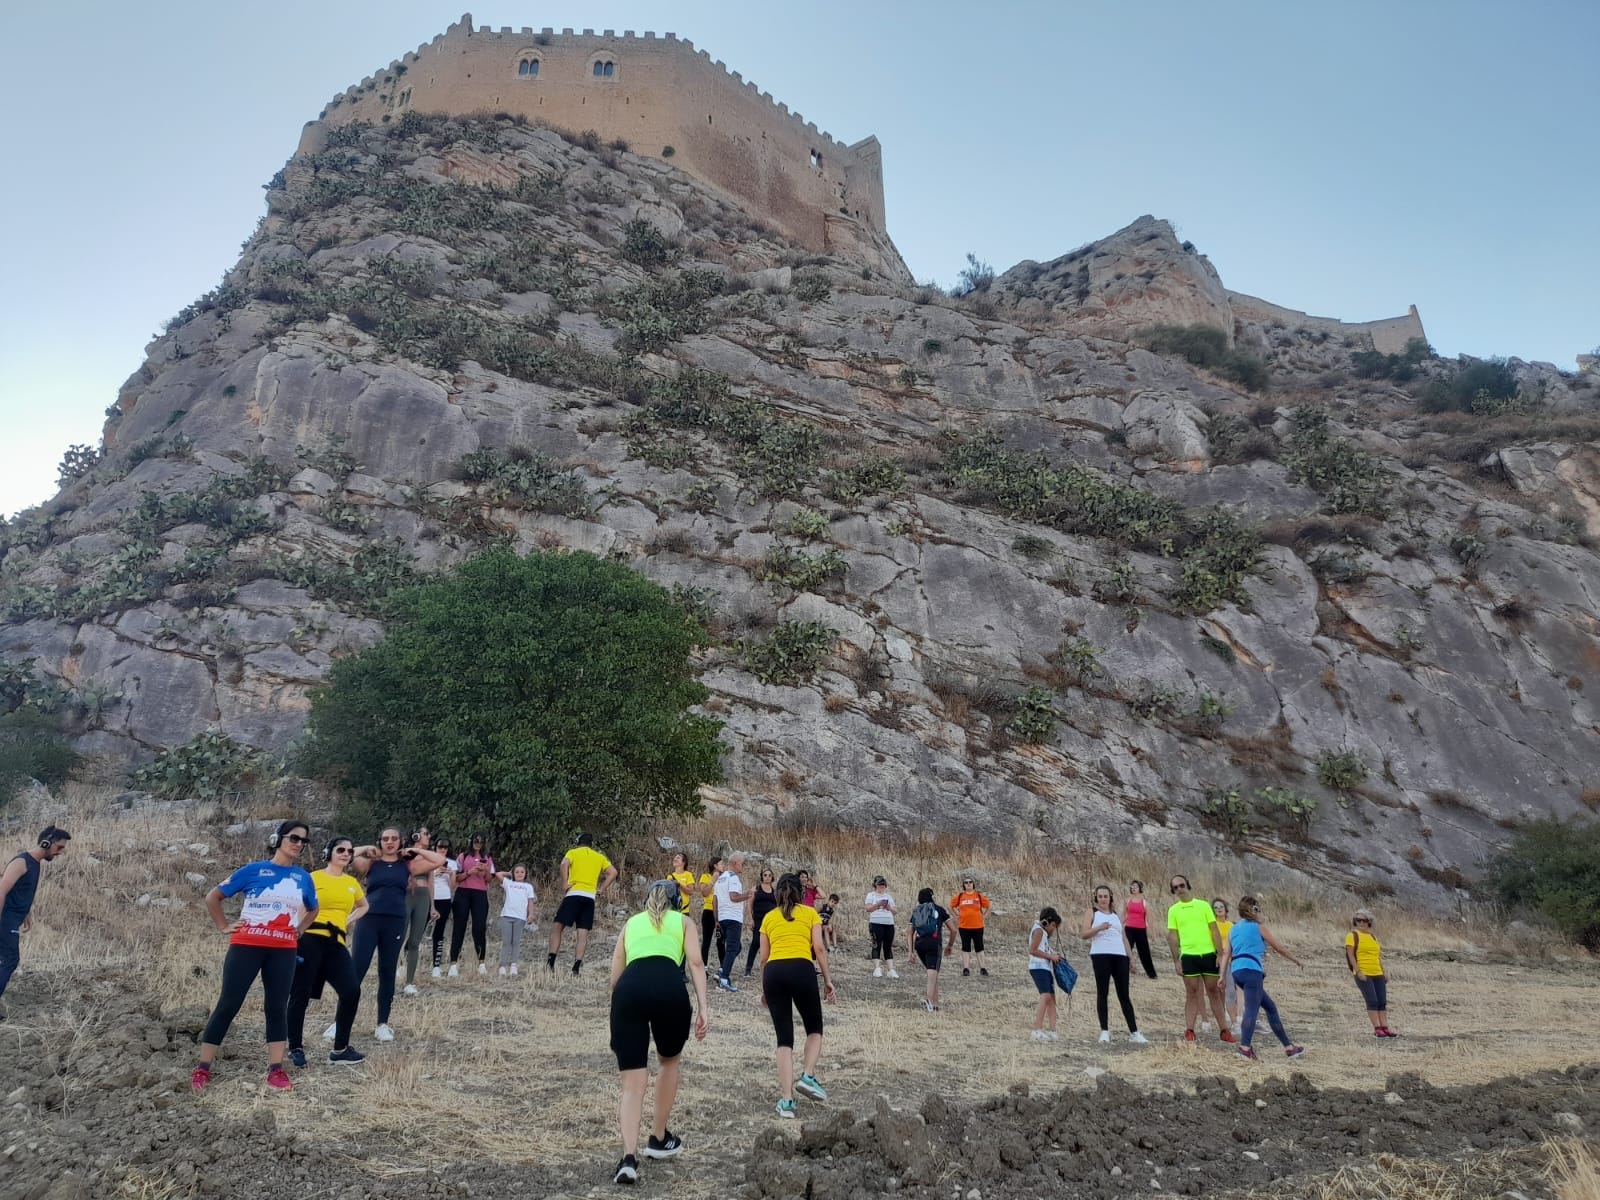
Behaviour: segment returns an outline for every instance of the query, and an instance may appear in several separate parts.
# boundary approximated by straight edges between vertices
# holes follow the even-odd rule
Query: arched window
[[[529,48],[519,52],[517,63],[517,73],[519,77],[531,79],[538,78],[540,74],[541,62],[539,56]]]
[[[604,76],[611,77],[614,73],[614,63],[609,61],[604,64]]]
[[[595,78],[614,78],[616,65],[613,60],[598,59],[593,62],[592,73]]]

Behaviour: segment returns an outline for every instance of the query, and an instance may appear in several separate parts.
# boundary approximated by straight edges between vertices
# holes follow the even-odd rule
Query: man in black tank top
[[[7,984],[20,962],[20,935],[30,928],[32,906],[41,872],[40,862],[55,860],[65,849],[71,834],[52,825],[41,832],[34,848],[17,854],[0,874],[0,997],[4,994]]]

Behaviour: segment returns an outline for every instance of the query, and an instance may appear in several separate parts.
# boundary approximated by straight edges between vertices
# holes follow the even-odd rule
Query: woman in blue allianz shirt
[[[1229,934],[1231,972],[1240,994],[1241,1018],[1238,1050],[1242,1057],[1253,1060],[1257,1057],[1251,1045],[1259,1013],[1264,1011],[1271,1029],[1284,1048],[1287,1057],[1296,1058],[1304,1054],[1304,1048],[1292,1042],[1285,1029],[1276,1005],[1264,988],[1264,958],[1268,947],[1301,969],[1304,964],[1275,939],[1269,929],[1260,922],[1260,903],[1256,897],[1247,895],[1239,900],[1238,917]]]

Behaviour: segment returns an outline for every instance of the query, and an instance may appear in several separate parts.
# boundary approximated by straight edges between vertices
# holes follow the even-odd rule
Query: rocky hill
[[[722,635],[703,668],[729,748],[726,783],[708,799],[756,822],[804,818],[900,832],[953,829],[1060,850],[1133,845],[1183,864],[1234,851],[1256,866],[1441,900],[1517,818],[1600,805],[1600,557],[1600,402],[1591,380],[1512,360],[1512,393],[1471,395],[1477,411],[1422,412],[1484,365],[1380,354],[1360,339],[1236,314],[1212,265],[1151,217],[1052,263],[1025,263],[956,300],[860,264],[800,252],[670,164],[504,119],[449,121],[409,116],[392,126],[343,128],[269,183],[268,215],[220,286],[177,316],[116,399],[99,457],[77,455],[61,494],[5,529],[0,654],[75,692],[80,748],[119,764],[216,732],[271,751],[289,746],[330,660],[379,638],[386,591],[497,542],[610,554],[677,589]]]

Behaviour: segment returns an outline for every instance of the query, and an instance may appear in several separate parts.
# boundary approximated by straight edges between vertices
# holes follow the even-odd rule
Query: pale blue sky
[[[953,0],[810,0],[803,4],[682,2],[494,3],[472,6],[476,24],[677,31],[847,143],[874,132],[883,142],[889,228],[917,278],[951,282],[970,249],[1002,270],[1022,258],[1050,259],[1149,212],[1172,221],[1211,258],[1227,286],[1317,314],[1359,321],[1399,314],[1415,302],[1438,350],[1550,360],[1565,368],[1599,341],[1600,73],[1600,4],[1593,0],[1152,0],[958,3]],[[217,282],[262,212],[261,185],[293,151],[300,127],[335,93],[444,29],[462,10],[420,0],[277,0],[270,4],[97,2],[17,5],[4,22],[12,51],[0,87],[13,145],[0,198],[0,243],[8,284],[0,295],[0,513],[48,498],[66,444],[98,441],[103,412],[165,318]]]

